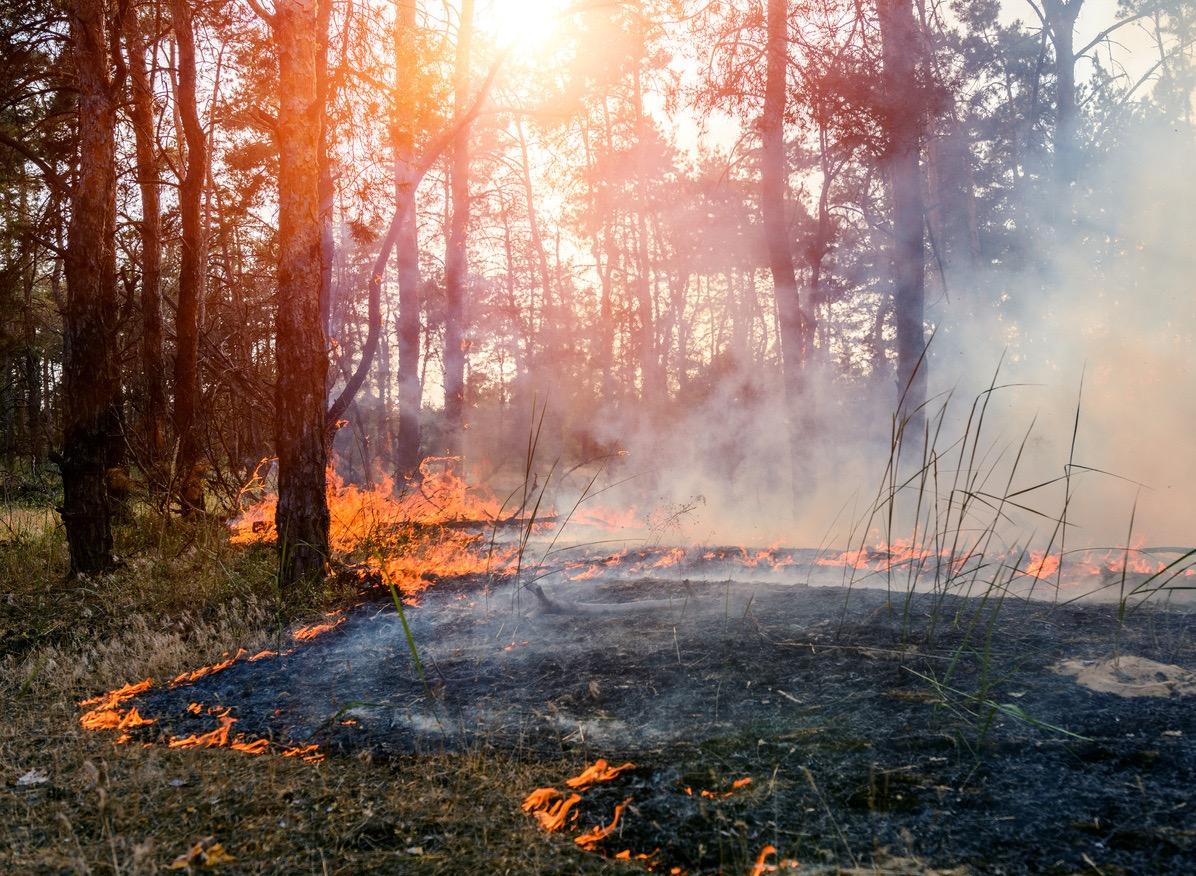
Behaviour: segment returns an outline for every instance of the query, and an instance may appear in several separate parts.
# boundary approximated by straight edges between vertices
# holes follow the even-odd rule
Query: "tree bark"
[[[420,460],[422,390],[420,378],[420,312],[421,308],[418,233],[418,215],[416,207],[415,131],[414,124],[417,90],[415,79],[418,69],[414,42],[416,23],[416,0],[399,0],[396,4],[395,42],[397,99],[394,123],[395,191],[397,206],[409,205],[397,241],[397,268],[399,288],[399,310],[396,321],[398,348],[398,385],[399,425],[395,451],[395,467],[399,478],[411,478],[417,474]]]
[[[634,215],[636,272],[633,284],[638,318],[637,347],[642,386],[642,397],[650,410],[654,410],[666,400],[667,388],[657,344],[647,218],[646,139],[646,127],[643,100],[641,73],[638,60],[632,72],[633,81],[635,122],[635,172],[637,187]],[[639,37],[642,47],[644,38],[641,30]]]
[[[445,338],[443,355],[445,395],[445,451],[451,455],[460,455],[464,449],[465,413],[465,366],[466,354],[465,319],[465,286],[468,268],[467,259],[467,242],[470,208],[469,176],[470,166],[469,126],[464,126],[458,131],[452,147],[450,166],[451,213],[445,260]],[[454,114],[458,119],[464,115],[469,86],[474,1],[462,0],[456,48],[454,96]]]
[[[335,258],[335,246],[333,232],[333,214],[335,191],[332,169],[329,126],[327,112],[328,103],[331,98],[329,86],[328,55],[332,5],[331,0],[320,0],[317,24],[319,39],[317,62],[317,102],[320,107],[319,200],[321,231],[321,273],[320,304],[321,317],[326,335],[332,337],[332,314],[335,303],[335,292],[333,282],[333,266]]]
[[[198,113],[196,59],[193,16],[188,0],[171,0],[172,25],[178,49],[178,87],[176,96],[186,144],[186,166],[179,190],[179,204],[182,228],[181,253],[176,320],[176,352],[174,364],[174,427],[178,446],[175,468],[179,484],[178,499],[183,513],[187,516],[203,510],[203,468],[196,420],[200,395],[198,366],[199,316],[204,286],[204,232],[201,214],[203,190],[207,172],[207,142]]]
[[[760,125],[762,143],[761,166],[761,211],[770,270],[773,281],[782,360],[782,373],[791,440],[794,489],[798,490],[803,479],[800,470],[799,449],[807,429],[802,425],[811,421],[804,385],[808,322],[803,309],[794,266],[785,205],[788,174],[784,136],[788,56],[788,8],[786,0],[767,0],[766,80],[764,105]]]
[[[917,61],[920,49],[911,0],[878,0],[878,6],[888,118],[888,139],[886,161],[892,200],[894,295],[897,352],[898,418],[907,433],[920,433],[927,385],[926,341],[924,331],[925,261],[924,207],[921,181],[920,156],[924,110],[917,78]]]
[[[1078,110],[1076,98],[1074,29],[1084,0],[1044,0],[1043,6],[1055,55],[1056,97],[1056,115],[1054,137],[1055,169],[1056,183],[1064,190],[1075,181],[1078,170],[1077,119]]]
[[[154,473],[165,455],[165,419],[167,404],[164,381],[163,332],[161,309],[161,217],[152,86],[146,63],[147,48],[139,17],[130,9],[125,18],[124,36],[131,89],[130,115],[134,134],[136,171],[141,203],[141,218],[138,225],[141,248],[141,275],[139,299],[141,323],[140,351],[142,376],[145,391],[143,427],[146,441],[147,469]]]
[[[321,231],[319,191],[321,120],[324,112],[317,99],[318,10],[315,0],[279,0],[272,22],[279,64],[279,257],[276,302],[276,389],[275,438],[279,461],[276,525],[280,563],[280,578],[284,586],[324,573],[329,552],[329,515],[326,493],[327,446],[325,439],[325,405],[328,364],[327,341],[321,314]]]
[[[44,460],[45,450],[45,432],[42,419],[41,399],[42,395],[41,376],[41,357],[37,342],[36,313],[34,307],[34,289],[36,277],[37,249],[31,241],[28,246],[22,271],[23,302],[22,319],[22,329],[24,352],[24,398],[25,432],[27,439],[27,447],[32,466],[36,469]],[[22,186],[22,200],[25,196],[24,180]]]
[[[106,476],[121,437],[121,390],[117,346],[118,299],[116,290],[114,237],[116,201],[114,137],[116,102],[109,70],[107,22],[103,0],[74,0],[69,10],[78,95],[78,173],[71,195],[71,214],[65,258],[67,292],[64,333],[64,395],[63,448],[59,460],[65,497],[60,511],[66,532],[72,574],[102,572],[114,566],[111,522],[113,509]]]

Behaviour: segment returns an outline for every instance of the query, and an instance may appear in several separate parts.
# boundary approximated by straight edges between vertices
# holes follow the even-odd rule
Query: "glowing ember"
[[[699,796],[706,799],[721,799],[730,797],[737,791],[751,784],[753,780],[751,777],[743,777],[733,781],[729,790],[718,792],[706,789],[699,790]],[[691,786],[686,786],[682,789],[687,796],[693,796],[693,790]]]

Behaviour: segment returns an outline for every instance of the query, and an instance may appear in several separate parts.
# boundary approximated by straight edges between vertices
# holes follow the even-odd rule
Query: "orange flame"
[[[248,653],[243,649],[239,649],[235,654],[222,661],[187,672],[182,673],[174,678],[170,683],[171,687],[193,682],[213,673],[227,669]]]
[[[531,811],[543,829],[549,832],[555,832],[565,825],[568,820],[576,820],[577,813],[572,811],[576,804],[580,802],[582,798],[577,794],[572,794],[565,798],[560,799],[541,809]]]
[[[431,585],[434,579],[484,573],[513,574],[516,548],[494,547],[485,535],[467,531],[461,524],[488,525],[500,520],[504,508],[490,492],[470,487],[453,469],[456,457],[430,457],[421,462],[419,486],[397,494],[394,481],[388,478],[368,489],[345,483],[329,469],[327,495],[330,513],[330,547],[346,556],[362,550],[368,553],[364,566],[388,584],[398,587],[407,598]],[[272,542],[276,536],[273,522],[277,504],[277,494],[270,492],[246,508],[230,525],[232,543]],[[263,479],[257,475],[245,492],[265,486]]]
[[[1043,578],[1052,576],[1058,572],[1061,559],[1058,554],[1046,554],[1040,551],[1033,551],[1030,555],[1030,561],[1026,569],[1026,574],[1035,578]]]
[[[300,627],[290,633],[292,638],[296,642],[309,641],[335,628],[344,622],[346,618],[340,617],[341,611],[335,611],[326,615],[331,620],[321,623]]]
[[[96,706],[81,716],[80,723],[87,730],[122,729],[154,723],[152,719],[143,719],[135,707],[129,710],[122,709],[122,703],[152,688],[152,679],[148,678],[140,682],[131,683],[102,695],[81,701],[80,706]]]
[[[766,844],[760,851],[757,857],[751,872],[751,876],[763,876],[765,872],[775,871],[776,867],[766,863],[768,858],[777,855],[777,850],[772,844]]]
[[[575,790],[581,790],[589,787],[594,784],[611,781],[622,773],[636,768],[634,763],[627,762],[617,767],[611,767],[605,759],[600,758],[576,776],[566,780],[566,785]]]
[[[590,850],[614,831],[617,827],[622,814],[630,800],[626,800],[616,805],[611,822],[605,826],[598,826],[576,837],[574,842],[584,849]]]
[[[553,801],[563,796],[563,793],[552,787],[545,787],[536,789],[526,796],[522,804],[523,811],[530,812],[544,809]]]

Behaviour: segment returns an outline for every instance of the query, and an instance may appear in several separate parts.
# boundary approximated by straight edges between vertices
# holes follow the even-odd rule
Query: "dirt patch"
[[[1120,655],[1100,660],[1064,660],[1054,668],[1061,675],[1073,677],[1077,683],[1091,690],[1126,697],[1159,697],[1190,696],[1196,693],[1196,674],[1181,667],[1131,655]]]

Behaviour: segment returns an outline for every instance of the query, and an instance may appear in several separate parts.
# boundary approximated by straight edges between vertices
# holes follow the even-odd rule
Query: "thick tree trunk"
[[[414,128],[417,65],[414,44],[416,21],[416,0],[398,0],[396,7],[395,41],[396,45],[396,81],[401,97],[396,103],[394,131],[396,201],[399,206],[409,205],[396,243],[399,290],[399,310],[396,321],[398,348],[398,384],[399,425],[395,451],[396,474],[401,478],[415,477],[420,460],[422,389],[420,378],[420,275],[418,237],[418,216],[416,205],[415,133]]]
[[[330,99],[328,65],[329,31],[331,20],[332,0],[320,0],[317,24],[319,43],[317,59],[317,101],[321,109],[319,168],[319,199],[321,232],[321,270],[320,309],[322,322],[326,336],[332,336],[332,314],[335,303],[335,292],[333,284],[333,266],[335,258],[335,247],[333,231],[333,212],[335,196],[335,186],[333,180],[327,107]]]
[[[321,228],[319,204],[319,163],[322,109],[317,100],[318,15],[315,0],[279,0],[272,22],[279,63],[279,258],[276,303],[276,354],[277,358],[275,436],[279,462],[276,522],[280,560],[280,577],[284,586],[324,573],[329,551],[329,514],[326,495],[327,446],[325,439],[325,400],[328,363],[327,342],[321,315]]]
[[[459,456],[464,449],[465,413],[465,367],[466,353],[465,320],[465,287],[467,275],[467,242],[470,207],[469,177],[470,165],[469,126],[464,126],[458,131],[452,146],[450,166],[451,213],[445,260],[445,340],[444,345],[445,429],[446,453]],[[466,110],[468,93],[473,21],[474,0],[462,0],[456,50],[454,96],[455,118],[462,118]]]
[[[788,9],[786,0],[767,0],[766,82],[764,106],[760,124],[762,143],[761,168],[761,210],[769,263],[776,300],[784,385],[791,440],[794,488],[798,489],[804,479],[800,471],[799,448],[812,420],[804,385],[808,324],[802,305],[794,265],[785,204],[788,175],[784,134],[788,48],[787,29]]]
[[[176,352],[174,366],[174,426],[178,447],[175,470],[179,485],[178,497],[183,514],[189,515],[203,510],[203,469],[197,423],[200,388],[198,368],[199,317],[204,285],[204,244],[201,212],[203,191],[207,170],[207,144],[198,113],[196,59],[193,18],[189,0],[171,0],[172,24],[178,49],[178,85],[176,97],[186,143],[186,166],[179,190],[179,204],[182,228],[181,253],[176,320]]]
[[[904,422],[906,432],[920,433],[927,386],[926,340],[924,332],[925,260],[924,209],[921,181],[920,154],[924,110],[917,78],[917,59],[921,55],[911,0],[878,0],[886,94],[889,114],[886,163],[890,182],[894,239],[894,310],[896,327],[899,422]]]
[[[78,92],[78,173],[71,196],[71,214],[65,260],[67,295],[64,332],[64,402],[63,447],[60,460],[65,495],[61,512],[69,548],[71,574],[100,572],[113,567],[112,508],[106,474],[115,454],[113,448],[121,439],[121,389],[116,337],[118,306],[115,278],[115,195],[114,136],[116,105],[109,73],[107,24],[102,0],[75,0],[70,9],[71,31]]]
[[[141,321],[140,357],[145,392],[143,429],[145,433],[147,467],[153,477],[165,454],[165,420],[167,405],[164,380],[163,333],[161,310],[161,211],[155,143],[153,95],[149,71],[146,65],[146,45],[139,17],[131,10],[126,14],[124,34],[131,90],[130,115],[134,134],[136,171],[141,203],[141,217],[138,227],[141,246],[141,275],[139,300]]]

